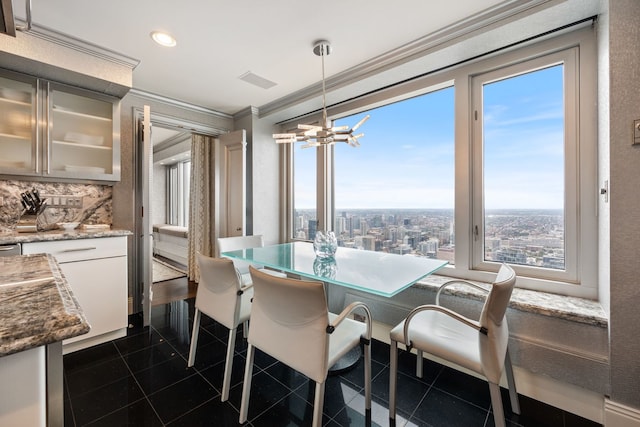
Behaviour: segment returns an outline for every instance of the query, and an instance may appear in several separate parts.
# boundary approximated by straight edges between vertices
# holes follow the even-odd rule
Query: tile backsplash
[[[112,187],[104,185],[61,183],[50,183],[10,180],[0,180],[0,232],[12,230],[23,212],[20,195],[22,193],[34,189],[38,190],[41,198],[46,200],[45,207],[38,216],[37,221],[38,231],[44,231],[58,228],[56,223],[65,222],[80,222],[84,224],[112,224]]]

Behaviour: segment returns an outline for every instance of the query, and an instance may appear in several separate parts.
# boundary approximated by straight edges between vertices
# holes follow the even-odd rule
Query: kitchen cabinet
[[[128,296],[127,285],[127,244],[126,237],[111,237],[23,243],[22,254],[48,253],[55,257],[91,327],[90,333],[64,340],[62,352],[67,353],[125,336],[128,320],[127,300]]]
[[[7,71],[0,71],[0,129],[0,175],[45,178],[53,180],[60,178],[79,181],[120,181],[119,99],[109,96]]]

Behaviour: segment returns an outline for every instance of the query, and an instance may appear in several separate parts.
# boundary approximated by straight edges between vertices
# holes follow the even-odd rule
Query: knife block
[[[29,214],[25,214],[27,215],[22,215],[18,221],[16,228],[16,232],[37,232],[37,215]]]

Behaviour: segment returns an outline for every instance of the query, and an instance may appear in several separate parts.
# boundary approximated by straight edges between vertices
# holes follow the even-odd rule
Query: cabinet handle
[[[8,251],[13,250],[17,248],[17,246],[13,245],[15,246],[0,246],[0,251]]]
[[[67,252],[74,252],[83,251],[94,250],[98,248],[96,247],[83,247],[85,248],[81,248],[67,249],[60,251],[64,253]]]

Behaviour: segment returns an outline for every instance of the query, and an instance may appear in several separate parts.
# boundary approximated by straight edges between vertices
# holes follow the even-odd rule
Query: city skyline
[[[455,221],[453,209],[342,209],[336,211],[335,225],[331,228],[336,234],[339,246],[345,246],[365,250],[382,251],[400,254],[412,254],[445,260],[452,264],[455,264]],[[486,212],[484,228],[484,260],[560,269],[565,269],[564,215],[562,210],[554,209],[493,209]],[[295,238],[313,241],[317,228],[314,209],[300,209],[295,212]]]

